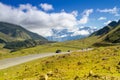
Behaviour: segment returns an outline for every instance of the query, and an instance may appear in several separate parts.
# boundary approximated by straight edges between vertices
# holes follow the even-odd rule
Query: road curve
[[[11,58],[0,60],[0,69],[3,69],[13,66],[26,62],[34,60],[39,58],[50,57],[48,56],[58,55],[55,53],[46,53],[42,54],[34,54],[20,57],[12,58]],[[65,53],[59,53],[62,54],[67,54],[67,52]]]
[[[20,57],[13,58],[9,58],[1,60],[0,61],[0,69],[3,69],[13,66],[23,63],[34,60],[40,58],[48,57],[51,56],[55,55],[59,55],[60,54],[52,53],[44,53],[42,54],[34,54]],[[80,50],[76,52],[83,52],[92,50],[94,49],[89,49],[87,50]],[[68,54],[72,52],[62,52],[64,53],[59,53],[62,54]]]

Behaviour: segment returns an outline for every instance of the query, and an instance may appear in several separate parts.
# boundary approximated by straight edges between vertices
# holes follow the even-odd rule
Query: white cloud
[[[78,16],[78,11],[73,11],[72,13],[73,15]]]
[[[79,22],[81,24],[86,24],[87,23],[89,19],[89,15],[93,12],[93,9],[87,9],[89,10],[85,10],[83,13],[83,15]]]
[[[58,35],[54,37],[57,38],[63,38],[69,36],[65,34],[65,35],[58,36]]]
[[[97,9],[98,12],[108,13],[113,14],[116,16],[120,16],[119,15],[118,11],[119,13],[119,8],[115,7],[111,8],[113,9]]]
[[[45,3],[41,3],[40,6],[44,11],[54,10],[52,9],[54,9],[52,5],[50,4]]]
[[[82,30],[80,31],[76,31],[70,36],[82,35],[89,35],[90,33],[86,30]]]
[[[20,10],[32,10],[33,8],[33,10],[37,9],[37,7],[30,5],[32,4],[28,4],[24,5],[22,3],[19,7]]]
[[[33,6],[30,4],[19,5],[19,7],[15,7],[3,4],[4,3],[0,3],[0,21],[3,21],[11,23],[20,25],[27,29],[31,31],[39,34],[46,37],[46,36],[50,36],[53,35],[52,31],[50,30],[54,28],[55,29],[60,29],[58,30],[66,29],[70,32],[76,31],[76,34],[77,33],[81,33],[77,31],[79,31],[77,25],[84,23],[85,23],[88,21],[88,18],[91,12],[92,14],[93,10],[92,9],[86,10],[83,12],[83,17],[80,21],[80,24],[79,21],[76,17],[77,17],[78,13],[77,11],[73,11],[70,13],[68,13],[64,11],[57,13],[48,13],[38,9],[36,6]],[[84,22],[84,19],[83,22],[81,22],[83,18],[86,18],[87,20]]]
[[[48,36],[52,35],[52,32],[50,31],[52,28],[63,29],[67,28],[67,29],[71,30],[77,27],[75,27],[77,24],[77,22],[76,15],[72,13],[74,12],[75,14],[75,11],[74,11],[70,13],[63,12],[55,13],[47,13],[38,9],[38,8],[29,4],[23,5],[21,5],[17,8],[3,4],[4,3],[0,3],[0,21],[3,21],[12,23],[16,24],[21,25],[25,28],[33,32],[35,32],[44,36]]]
[[[106,20],[108,18],[104,17],[99,17],[98,20]]]
[[[104,25],[107,25],[111,22],[113,21],[110,20],[106,22],[105,21]]]
[[[45,37],[50,36],[54,35],[53,34],[52,30],[49,28],[39,28],[41,29],[36,28],[31,30],[30,28],[30,30],[41,35]]]

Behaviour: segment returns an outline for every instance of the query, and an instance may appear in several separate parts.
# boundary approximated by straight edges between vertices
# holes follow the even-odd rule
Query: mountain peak
[[[118,22],[114,21],[110,22],[108,25],[97,31],[92,34],[91,36],[95,36],[102,35],[106,34],[118,25],[119,22],[120,24],[120,19]]]
[[[120,41],[120,34],[119,36],[120,32],[120,24],[119,26],[120,22],[120,19],[118,22],[114,21],[112,21],[112,22],[107,25],[109,26],[106,26],[99,30],[93,33],[91,36],[99,36],[97,35],[101,36],[99,38],[104,41],[115,43],[119,43]]]
[[[48,40],[53,41],[58,41],[62,42],[63,41],[74,40],[83,38],[89,36],[89,34],[90,34],[97,30],[97,29],[89,27],[81,27],[78,29],[79,30],[75,32],[71,31],[70,31],[67,29],[57,30],[59,29],[52,29],[53,35],[51,36],[46,37]],[[87,34],[86,35],[86,33],[87,33]]]
[[[118,24],[120,24],[120,20],[119,19]]]
[[[112,22],[108,24],[109,26],[113,27],[117,26],[117,22],[116,21],[112,21]]]

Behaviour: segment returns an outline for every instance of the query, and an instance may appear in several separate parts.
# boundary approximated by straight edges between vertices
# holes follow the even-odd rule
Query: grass
[[[67,53],[67,50],[78,50],[76,48],[72,48],[59,46],[51,46],[51,44],[46,44],[48,45],[35,46],[37,47],[23,49],[15,52],[9,53],[9,52],[0,56],[0,59],[9,58],[14,57],[23,56],[31,54],[35,54],[48,53],[53,53],[54,51],[54,54],[56,50],[59,49],[63,51],[63,52],[66,51]],[[3,51],[3,50],[2,49],[2,51]]]
[[[16,66],[7,69],[1,70],[0,71],[0,80],[43,80],[48,77],[48,80],[120,80],[120,46],[108,46],[110,47],[105,47],[95,48],[94,50],[85,52],[74,52],[70,54],[62,55],[58,55],[41,59],[36,60],[29,62]]]
[[[4,44],[0,44],[0,58],[1,60],[4,56],[5,59],[5,56],[9,55],[10,50],[6,49],[3,48]]]
[[[72,50],[70,51],[78,50],[84,48],[91,47],[92,44],[96,42],[98,37],[91,37],[83,39],[80,40],[76,40],[63,42],[53,43],[49,44],[41,45],[35,47],[23,49],[15,52],[10,53],[10,51],[6,49],[5,48],[6,51],[6,54],[4,54],[0,55],[0,59],[8,58],[22,56],[31,54],[35,54],[46,53],[54,52],[58,49],[62,50],[64,52],[65,51]],[[1,52],[5,52],[5,51],[1,50],[3,51],[0,50]]]

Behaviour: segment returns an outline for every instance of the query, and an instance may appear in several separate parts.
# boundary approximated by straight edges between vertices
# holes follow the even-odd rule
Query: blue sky
[[[78,10],[88,8],[111,8],[115,6],[119,6],[119,4],[120,0],[0,0],[2,2],[6,4],[17,6],[20,4],[24,4],[29,3],[35,6],[40,4],[41,3],[45,3],[52,4],[56,9],[60,9],[61,10],[63,8],[68,10],[72,10],[77,9]]]
[[[70,30],[74,28],[73,26],[78,27],[84,26],[101,28],[102,27],[106,25],[111,21],[120,19],[120,0],[0,0],[1,4],[1,8],[0,8],[3,13],[0,12],[1,13],[0,17],[2,17],[2,19],[0,19],[0,21],[4,21],[16,23],[24,26],[28,29],[34,32],[36,32],[43,35],[44,34],[47,32],[42,32],[43,30],[50,31],[50,29],[54,28],[59,29],[67,28]],[[45,17],[50,19],[46,20],[43,18],[41,18],[42,14],[47,16],[49,17]],[[20,5],[24,5],[24,9],[20,9],[21,8]],[[25,18],[26,17],[21,18],[25,15],[29,15]],[[7,15],[9,11],[10,12],[11,15]],[[6,12],[3,8],[7,10],[8,10],[8,12]],[[2,15],[5,14],[9,17],[4,16]],[[37,19],[37,16],[38,16],[40,18],[42,19]],[[48,22],[52,20],[53,20],[53,25],[52,22]],[[66,23],[65,25],[63,22],[64,20]],[[13,16],[17,21],[12,18]],[[18,10],[18,14],[16,11],[14,10]],[[33,18],[35,18],[36,19],[32,21]],[[50,25],[46,25],[47,22]],[[61,17],[59,16],[65,16],[63,17],[59,18]],[[42,30],[41,31],[39,30],[38,29],[38,28]],[[38,24],[38,23],[42,23],[43,24]],[[8,7],[12,7],[11,9]],[[27,19],[31,19],[30,21]],[[58,24],[60,25],[62,26],[58,26]],[[13,11],[14,15],[12,13]],[[61,21],[61,22],[59,21],[60,19]],[[51,27],[48,26],[51,25]],[[77,27],[76,30],[78,30]],[[32,13],[33,15],[30,14]],[[23,6],[21,7],[23,8]],[[12,17],[10,16],[12,15]],[[38,15],[36,16],[34,15]],[[19,17],[20,15],[21,17]],[[29,22],[29,26],[28,24]],[[50,32],[49,34],[51,34]],[[46,34],[45,36],[47,36]],[[31,17],[32,16],[34,17]],[[18,18],[15,18],[16,17]],[[55,21],[57,22],[54,22]],[[72,25],[69,25],[70,24]],[[57,26],[59,27],[56,27]]]

